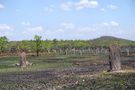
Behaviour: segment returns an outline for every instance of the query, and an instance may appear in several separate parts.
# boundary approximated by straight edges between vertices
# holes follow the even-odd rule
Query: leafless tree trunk
[[[72,50],[73,54],[76,54],[76,49],[74,47]]]
[[[48,50],[47,48],[47,53],[50,54],[51,53],[49,48]]]
[[[120,55],[120,47],[117,45],[111,45],[109,48],[109,64],[110,68],[109,71],[116,71],[121,70],[121,66]]]
[[[79,50],[80,55],[82,56],[82,50]]]
[[[127,56],[129,56],[129,49],[127,47],[126,50]]]
[[[21,51],[20,56],[20,67],[22,68],[26,67],[26,53],[23,51]]]
[[[68,53],[68,49],[66,49],[65,52],[66,56]]]

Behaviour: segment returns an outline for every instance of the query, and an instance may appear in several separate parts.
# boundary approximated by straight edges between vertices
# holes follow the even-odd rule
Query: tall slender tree
[[[8,44],[8,40],[6,36],[2,36],[1,38],[0,36],[0,53],[3,53],[6,48],[7,44]]]
[[[42,44],[41,39],[42,37],[38,35],[35,35],[34,37],[36,45],[36,52],[38,57],[39,55],[39,53],[42,45],[40,44]]]

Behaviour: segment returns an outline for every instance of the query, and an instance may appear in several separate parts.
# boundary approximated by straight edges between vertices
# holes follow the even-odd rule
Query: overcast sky
[[[55,39],[53,38],[60,39],[91,39],[96,38],[102,36],[114,36],[127,39],[134,40],[135,40],[135,1],[133,0],[0,0],[0,36],[6,36],[11,40],[33,39],[34,35],[41,35],[43,39]]]

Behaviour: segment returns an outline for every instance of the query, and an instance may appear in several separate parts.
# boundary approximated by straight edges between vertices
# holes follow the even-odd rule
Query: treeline
[[[135,42],[127,40],[110,37],[102,37],[97,39],[91,40],[59,40],[55,39],[51,40],[42,40],[42,37],[37,35],[36,34],[34,38],[33,36],[33,40],[29,40],[15,41],[9,41],[7,37],[5,36],[0,37],[0,54],[3,55],[15,55],[22,49],[26,51],[28,53],[32,55],[36,55],[38,56],[40,54],[74,54],[76,53],[82,55],[83,53],[87,54],[88,53],[95,53],[93,54],[102,53],[107,53],[107,49],[110,44],[115,43],[120,44],[118,45],[125,49],[122,50],[126,51],[128,49],[129,51],[131,47],[132,48],[131,50],[135,49]]]

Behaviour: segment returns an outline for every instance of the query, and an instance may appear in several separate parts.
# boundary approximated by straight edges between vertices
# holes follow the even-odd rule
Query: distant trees
[[[49,40],[47,40],[43,42],[43,46],[46,50],[48,55],[49,54],[51,53],[51,49],[55,46],[53,46],[53,41]]]
[[[8,40],[6,36],[2,36],[1,38],[0,36],[0,53],[3,53],[6,49],[7,48]]]
[[[39,56],[39,52],[41,48],[41,43],[42,45],[41,38],[43,37],[36,35],[34,37],[36,45],[36,50],[37,56]]]
[[[95,40],[59,40],[55,39],[51,40],[42,40],[42,37],[37,35],[35,35],[33,39],[34,40],[30,40],[14,41],[8,41],[7,37],[3,36],[4,37],[0,37],[0,53],[5,52],[6,52],[11,55],[16,55],[20,49],[22,49],[26,51],[28,55],[35,55],[39,56],[39,51],[42,54],[46,55],[59,54],[67,55],[72,54],[81,54],[79,55],[88,54],[92,54],[97,55],[102,53],[103,54],[109,53],[107,51],[107,46],[108,48],[110,44],[114,44],[111,42],[114,41],[119,44],[122,49],[122,54],[123,56],[126,52],[128,56],[130,54],[134,55],[135,51],[135,41],[123,40],[103,40],[105,39],[99,40],[101,39]]]

